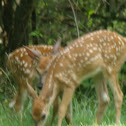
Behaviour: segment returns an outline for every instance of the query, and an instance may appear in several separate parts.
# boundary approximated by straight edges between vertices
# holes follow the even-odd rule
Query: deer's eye
[[[43,121],[45,119],[46,115],[44,113],[41,118]]]

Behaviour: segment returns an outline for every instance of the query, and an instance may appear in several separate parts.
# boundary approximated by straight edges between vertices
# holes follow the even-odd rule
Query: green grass
[[[76,98],[73,98],[73,122],[74,126],[95,126],[95,117],[97,105],[96,98],[94,98],[94,96],[90,98],[84,97],[78,102]],[[31,115],[31,111],[32,107],[31,106],[31,102],[27,102],[25,105],[24,109],[22,113],[22,117],[21,118],[21,114],[16,114],[16,112],[12,109],[9,108],[7,103],[5,102],[1,103],[0,104],[0,126],[34,126],[34,122],[32,119]],[[115,110],[113,100],[112,100],[107,110],[104,115],[101,126],[114,126],[115,114]],[[123,123],[117,126],[125,126],[126,124],[126,102],[124,97],[123,107],[122,105],[121,123]],[[50,118],[51,120],[51,113],[49,117],[49,118],[47,121],[47,122],[46,126],[49,126]],[[53,126],[56,126],[57,122],[57,117],[54,122]],[[61,126],[65,126],[67,125],[64,119],[63,121],[63,125]]]
[[[28,99],[26,103],[25,104],[24,109],[21,117],[21,114],[17,114],[14,110],[9,108],[8,105],[8,101],[12,101],[11,100],[15,94],[16,90],[16,89],[12,83],[13,81],[10,80],[11,77],[9,73],[7,74],[3,71],[4,75],[3,73],[0,77],[0,126],[34,126],[34,122],[31,116],[32,105],[31,102],[30,103]],[[85,95],[82,94],[83,90],[77,90],[75,95],[73,99],[73,122],[74,126],[96,126],[95,123],[95,118],[97,107],[96,93],[94,91],[94,86],[92,89],[91,87],[86,90]],[[106,113],[105,111],[101,125],[102,126],[115,126],[114,121],[115,123],[115,109],[111,92],[109,91],[110,98],[112,99],[108,107]],[[126,126],[126,95],[124,98],[123,106],[122,104],[121,120],[121,124],[116,126]],[[51,108],[51,112],[47,121],[47,122],[46,126],[49,126],[52,115],[52,110]],[[57,116],[56,118],[53,125],[53,126],[57,126]],[[63,125],[61,126],[67,126],[67,125],[64,119],[63,121]],[[123,80],[123,82],[125,82],[124,77]],[[87,84],[89,83],[88,81]]]

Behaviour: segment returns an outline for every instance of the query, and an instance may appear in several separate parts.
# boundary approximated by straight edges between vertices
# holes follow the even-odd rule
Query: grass
[[[14,110],[9,108],[8,106],[9,100],[10,102],[12,98],[15,93],[16,90],[14,86],[11,82],[14,82],[5,78],[10,78],[10,76],[8,77],[9,74],[2,74],[0,77],[0,126],[34,126],[34,122],[31,115],[32,106],[31,101],[27,100],[27,101],[25,104],[22,114],[17,114]],[[78,90],[76,96],[74,96],[73,101],[73,122],[74,126],[96,126],[95,119],[96,112],[97,108],[97,105],[96,96],[92,96],[97,93],[94,93],[91,88],[88,89],[91,89],[86,92],[85,91],[86,96],[81,94],[83,92]],[[113,99],[113,97],[110,98],[112,99],[105,113],[104,114],[101,126],[115,126],[114,121],[115,123],[115,109]],[[125,126],[126,124],[126,95],[124,98],[123,106],[122,104],[121,120],[121,124],[116,126]],[[47,121],[47,122],[46,126],[49,126],[51,118],[52,112],[51,110],[51,112]],[[57,126],[57,117],[54,122],[53,126]],[[67,126],[67,125],[64,119],[63,121],[63,125],[61,126]],[[110,96],[112,96],[111,94],[110,92]]]
[[[95,117],[97,105],[97,103],[94,97],[94,96],[90,98],[84,97],[78,102],[76,98],[73,98],[73,122],[74,126],[95,126]],[[31,111],[32,107],[31,106],[31,102],[26,102],[24,109],[21,117],[21,114],[16,114],[16,112],[8,107],[8,103],[6,102],[2,102],[4,103],[0,103],[0,126],[34,126],[34,123],[31,116]],[[115,126],[114,121],[115,113],[114,104],[112,100],[107,110],[104,115],[101,126]],[[122,107],[121,122],[123,124],[117,125],[120,126],[125,126],[126,124],[126,113],[125,115],[126,109],[126,104],[125,99]],[[49,126],[49,123],[51,118],[51,114],[50,114],[49,118],[47,121],[47,122],[46,126]],[[67,125],[64,119],[63,121],[63,125],[61,126],[67,126]],[[56,118],[54,123],[53,126],[56,126],[57,122],[57,118]]]

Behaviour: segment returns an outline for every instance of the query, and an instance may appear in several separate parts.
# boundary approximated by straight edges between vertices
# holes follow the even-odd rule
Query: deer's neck
[[[50,69],[47,74],[46,76],[46,80],[44,86],[40,95],[42,99],[44,99],[48,101],[48,104],[51,104],[54,100],[57,95],[58,92],[57,87],[57,86],[54,82],[53,73],[53,69]]]

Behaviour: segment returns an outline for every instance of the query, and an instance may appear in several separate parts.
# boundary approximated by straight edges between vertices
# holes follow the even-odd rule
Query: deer
[[[9,54],[8,61],[8,65],[13,77],[17,84],[18,88],[17,95],[14,97],[12,101],[9,105],[11,107],[15,106],[14,107],[17,112],[21,111],[25,100],[27,96],[27,91],[26,84],[27,86],[27,80],[31,85],[35,77],[36,73],[42,73],[42,70],[46,68],[46,63],[47,65],[50,60],[50,55],[53,50],[53,46],[39,45],[37,46],[31,46],[23,47],[16,49],[16,50]],[[36,51],[36,58],[35,60],[33,56],[30,57],[28,52],[26,48],[29,48],[29,51],[31,48],[31,51]],[[40,61],[37,56],[47,56],[47,58],[45,62],[41,65]],[[41,88],[40,86],[39,84],[39,88]],[[41,62],[43,62],[42,60]]]
[[[32,83],[37,73],[39,75],[43,73],[43,72],[46,68],[47,65],[50,61],[52,57],[51,55],[54,50],[56,50],[56,48],[50,45],[34,45],[32,46],[25,46],[17,49],[11,53],[9,54],[8,61],[8,65],[14,79],[17,82],[18,88],[17,94],[9,105],[11,107],[15,106],[14,107],[17,112],[22,110],[23,104],[27,96],[27,87],[26,89],[27,82],[32,85]],[[39,90],[40,89],[42,88],[42,84],[40,83],[38,86]],[[42,56],[46,56],[47,57],[46,60],[43,60]],[[41,57],[41,59],[38,58]],[[59,43],[58,41],[57,43]]]
[[[125,38],[118,34],[118,33],[106,30],[99,30],[92,32],[88,33],[74,40],[66,47],[62,50],[57,53],[52,59],[52,60],[48,66],[48,69],[44,79],[42,81],[43,85],[44,85],[39,97],[33,88],[27,83],[27,87],[29,94],[33,97],[32,112],[32,116],[35,122],[35,126],[44,126],[50,111],[50,107],[51,105],[59,94],[62,93],[62,97],[61,102],[58,108],[58,121],[57,126],[61,126],[64,118],[66,114],[68,107],[72,101],[72,97],[76,89],[81,83],[84,80],[91,77],[94,79],[94,83],[98,100],[98,106],[96,114],[96,118],[97,124],[100,124],[104,113],[110,101],[107,86],[107,80],[114,97],[115,108],[116,110],[115,119],[115,123],[119,124],[120,120],[121,110],[123,99],[123,94],[120,87],[118,78],[118,74],[122,66],[126,59],[126,42]]]

